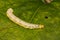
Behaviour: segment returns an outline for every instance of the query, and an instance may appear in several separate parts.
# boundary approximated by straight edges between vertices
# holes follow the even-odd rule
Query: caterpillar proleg
[[[44,25],[38,24],[32,24],[24,21],[17,17],[13,14],[13,9],[11,8],[9,8],[6,13],[7,13],[7,17],[12,21],[20,26],[24,26],[22,27],[32,29],[40,28],[44,28]]]

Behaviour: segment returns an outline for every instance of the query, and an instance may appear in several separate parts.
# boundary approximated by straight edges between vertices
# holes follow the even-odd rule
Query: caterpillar
[[[41,1],[48,4],[52,2],[54,0],[43,0]]]
[[[12,21],[20,26],[24,27],[25,28],[33,29],[40,28],[40,29],[45,27],[43,26],[45,25],[39,24],[32,24],[24,21],[19,18],[13,14],[13,9],[11,8],[9,8],[6,13],[7,13],[7,17]]]

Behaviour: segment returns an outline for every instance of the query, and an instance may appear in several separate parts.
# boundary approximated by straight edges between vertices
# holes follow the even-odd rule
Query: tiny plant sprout
[[[48,4],[52,2],[54,0],[42,0],[42,2]]]

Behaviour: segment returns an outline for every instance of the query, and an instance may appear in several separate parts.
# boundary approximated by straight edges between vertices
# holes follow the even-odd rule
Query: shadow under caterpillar
[[[38,24],[32,24],[24,21],[17,17],[13,14],[13,9],[11,8],[9,8],[6,13],[7,13],[7,17],[12,21],[20,26],[24,27],[25,28],[34,29],[41,28],[39,29],[44,28],[44,25]]]

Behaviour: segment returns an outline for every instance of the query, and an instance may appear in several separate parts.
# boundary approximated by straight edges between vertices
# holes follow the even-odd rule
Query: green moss
[[[60,1],[59,3],[60,0],[55,0],[50,4],[45,4],[40,0],[0,0],[0,40],[60,40]],[[11,21],[11,19],[10,21],[6,15],[6,12],[9,7],[10,9],[10,7],[14,9],[14,14],[18,17],[27,22],[39,24],[44,24],[45,26],[45,28],[43,29],[31,29],[33,30],[22,28],[24,27],[19,26]],[[48,18],[47,20],[45,17],[46,15]]]

